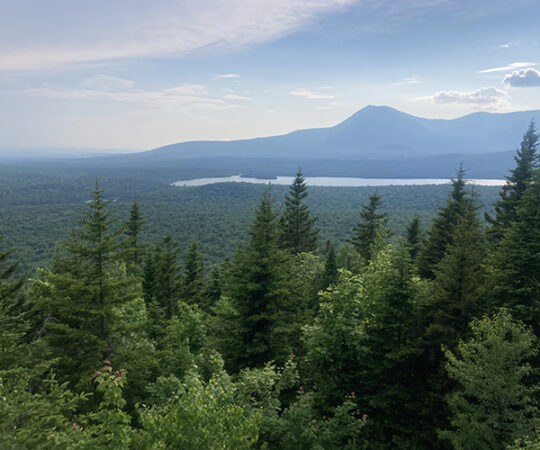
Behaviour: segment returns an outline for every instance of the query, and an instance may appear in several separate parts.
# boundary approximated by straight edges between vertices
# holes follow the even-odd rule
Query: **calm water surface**
[[[372,178],[331,177],[306,177],[307,184],[311,186],[344,186],[349,187],[372,186],[407,185],[420,185],[443,184],[450,183],[450,179],[421,178],[415,179],[394,179]],[[193,187],[217,183],[230,182],[241,182],[263,184],[286,185],[290,185],[295,177],[279,176],[274,179],[264,179],[244,177],[240,175],[235,176],[210,178],[203,178],[188,180],[180,180],[171,184],[175,186],[189,186]],[[471,184],[486,186],[499,186],[504,185],[506,181],[502,179],[472,179],[467,181]]]

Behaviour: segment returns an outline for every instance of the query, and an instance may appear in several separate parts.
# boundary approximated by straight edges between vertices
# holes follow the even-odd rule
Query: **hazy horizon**
[[[181,0],[168,0],[158,3],[99,0],[90,4],[57,0],[50,2],[11,2],[5,5],[0,20],[4,37],[0,44],[0,148],[31,148],[150,149],[173,143],[197,140],[228,140],[278,135],[301,129],[333,126],[368,104],[387,105],[416,116],[431,118],[454,118],[478,111],[503,112],[540,109],[539,33],[537,22],[540,5],[532,0],[507,1],[499,0],[479,5],[461,0],[405,0],[401,2],[352,0],[242,0],[188,2]]]

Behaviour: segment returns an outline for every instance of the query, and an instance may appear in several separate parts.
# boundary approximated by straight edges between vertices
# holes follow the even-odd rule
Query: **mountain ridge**
[[[222,141],[204,140],[188,141],[166,145],[140,154],[155,155],[178,151],[178,156],[195,157],[229,156],[234,157],[275,157],[348,158],[368,157],[423,156],[453,153],[487,153],[508,151],[516,148],[531,119],[540,120],[540,110],[534,110],[503,113],[475,112],[455,119],[428,119],[412,115],[387,106],[368,105],[334,126],[322,128],[312,128],[297,130],[281,135]],[[332,147],[332,152],[326,147]]]

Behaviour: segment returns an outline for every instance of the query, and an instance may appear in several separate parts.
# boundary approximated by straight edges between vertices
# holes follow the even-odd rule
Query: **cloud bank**
[[[66,9],[66,2],[32,2],[31,7],[25,2],[13,2],[0,17],[0,27],[10,39],[0,40],[0,71],[14,71],[62,68],[73,64],[122,59],[180,56],[202,49],[231,48],[273,40],[301,28],[320,15],[344,8],[358,0],[200,0],[196,2],[189,0],[162,0],[157,8],[155,2],[95,0],[91,2],[70,2],[70,7]],[[224,79],[237,74],[221,74]],[[16,17],[25,17],[26,21],[19,21]]]
[[[540,87],[540,71],[530,68],[522,70],[515,71],[505,76],[503,81],[504,83],[514,87]]]
[[[441,91],[430,97],[435,103],[442,104],[454,103],[461,104],[468,104],[483,105],[496,104],[508,94],[506,92],[495,88],[482,88],[476,90],[467,92],[451,91]]]

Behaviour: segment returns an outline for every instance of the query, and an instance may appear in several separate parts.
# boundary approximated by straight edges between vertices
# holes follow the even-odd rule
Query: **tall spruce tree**
[[[180,298],[181,288],[181,269],[178,263],[178,256],[180,252],[179,244],[169,234],[156,244],[146,258],[143,271],[143,294],[147,305],[152,305],[154,312],[161,311],[158,315],[170,319],[175,315],[177,302]]]
[[[451,242],[448,246],[445,254],[435,270],[434,299],[434,314],[433,321],[428,330],[428,334],[437,335],[436,347],[440,348],[441,343],[453,349],[459,338],[466,338],[465,334],[468,329],[468,323],[474,318],[487,311],[487,306],[482,294],[486,276],[484,266],[486,254],[485,239],[477,215],[463,216],[454,229]]]
[[[203,261],[203,256],[199,249],[197,242],[195,240],[188,250],[185,257],[185,262],[183,284],[183,301],[190,303],[200,303],[202,299],[202,293],[204,285],[203,280],[203,272],[204,268]]]
[[[454,229],[462,217],[467,216],[475,215],[477,209],[471,192],[466,189],[465,171],[464,171],[461,164],[455,179],[452,179],[452,187],[446,205],[439,209],[437,216],[433,219],[432,226],[427,241],[420,254],[418,263],[421,276],[433,279],[435,276],[435,271],[439,263],[444,256],[447,248],[451,243]]]
[[[496,214],[494,218],[486,213],[486,219],[492,226],[489,231],[488,235],[492,241],[497,241],[501,239],[505,230],[517,219],[517,213],[516,209],[529,183],[532,181],[534,169],[538,166],[538,159],[537,150],[539,143],[540,136],[536,129],[534,120],[531,120],[529,127],[524,135],[520,146],[515,157],[516,167],[511,171],[511,175],[506,177],[507,182],[500,191],[500,198],[495,205],[495,210]]]
[[[471,323],[471,337],[465,341],[460,341],[454,353],[445,348],[446,362],[445,366],[449,376],[459,384],[447,398],[451,411],[451,428],[440,432],[441,437],[450,441],[455,449],[506,449],[518,439],[532,435],[540,419],[540,413],[537,406],[537,389],[531,386],[530,374],[534,371],[528,362],[537,351],[534,334],[527,328],[518,322],[513,322],[507,311],[503,310],[491,318],[487,316]]]
[[[142,262],[141,260],[142,246],[140,240],[140,234],[144,224],[144,220],[137,199],[134,199],[129,212],[129,218],[125,223],[125,233],[127,237],[128,261],[137,267]]]
[[[12,261],[11,256],[12,250],[0,250],[0,368],[5,370],[13,366],[17,361],[23,350],[23,338],[27,332],[28,328],[22,309],[23,298],[21,294],[21,288],[23,284],[23,278],[16,277],[15,274],[19,266],[19,261]],[[0,234],[0,243],[3,237]]]
[[[353,236],[349,241],[356,249],[360,255],[366,262],[370,260],[372,255],[372,246],[375,242],[378,230],[380,224],[385,225],[387,214],[379,212],[379,209],[382,203],[382,197],[375,191],[369,198],[369,202],[367,205],[363,205],[360,214],[361,219],[353,229]]]
[[[500,242],[490,256],[491,267],[493,267],[489,286],[496,306],[506,306],[515,318],[533,327],[536,334],[540,336],[540,169],[535,172],[533,180],[525,191],[516,208],[516,219],[504,233]]]
[[[324,289],[336,283],[338,279],[338,269],[337,265],[336,254],[334,245],[332,241],[328,241],[326,247],[326,254],[324,264],[324,271],[322,279],[321,288]]]
[[[122,230],[109,208],[111,201],[104,198],[104,193],[96,179],[93,198],[87,205],[83,217],[79,222],[80,227],[76,229],[65,247],[65,251],[69,256],[53,270],[43,270],[40,279],[33,281],[29,296],[35,313],[43,317],[38,335],[45,340],[57,361],[56,372],[75,383],[81,380],[97,367],[103,358],[112,358],[114,354],[113,339],[116,332],[117,309],[139,295],[137,278],[127,275],[123,261],[122,243],[118,240]],[[65,261],[77,261],[79,267],[67,267]]]
[[[240,344],[235,349],[227,349],[236,367],[260,367],[273,359],[283,361],[288,353],[287,343],[283,337],[284,328],[279,320],[280,314],[284,308],[283,302],[288,299],[287,264],[287,256],[285,251],[280,249],[278,245],[279,237],[278,216],[269,188],[263,194],[255,213],[255,218],[249,230],[250,237],[249,246],[239,248],[236,254],[232,269],[229,295],[238,314],[238,320],[236,329]],[[290,316],[286,320],[293,320]]]
[[[410,255],[413,261],[416,260],[421,248],[422,244],[422,230],[420,224],[420,218],[416,215],[409,223],[406,230],[406,240]]]
[[[280,244],[282,248],[289,250],[294,254],[302,252],[314,252],[317,248],[317,240],[318,230],[314,229],[314,224],[317,219],[311,216],[308,206],[304,203],[304,199],[308,196],[307,188],[304,176],[299,168],[296,176],[289,189],[289,194],[285,198],[285,210],[280,220],[281,232]]]

